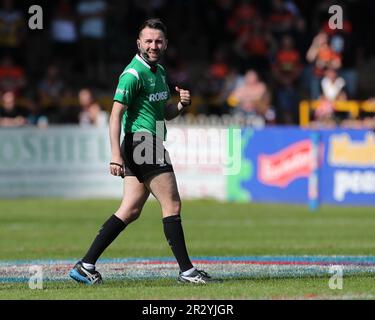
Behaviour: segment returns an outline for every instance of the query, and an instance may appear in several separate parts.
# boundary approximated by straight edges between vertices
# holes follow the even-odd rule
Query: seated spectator
[[[95,100],[92,92],[90,89],[84,88],[79,91],[79,103],[81,107],[81,111],[79,115],[79,124],[82,126],[89,126],[102,127],[107,126],[108,122],[108,115]]]
[[[210,76],[220,82],[223,82],[228,74],[229,70],[228,63],[227,63],[225,54],[223,51],[217,50],[219,51],[216,51],[213,57],[213,61],[212,63],[209,67],[209,72]]]
[[[246,31],[249,25],[258,14],[258,11],[254,5],[249,1],[245,0],[241,0],[235,7],[227,19],[227,27],[235,36],[237,38],[245,31]]]
[[[325,32],[320,32],[314,39],[306,55],[307,60],[313,65],[313,73],[310,82],[310,91],[311,99],[317,99],[320,95],[320,84],[326,70],[330,68],[337,70],[341,67],[341,56],[337,53],[330,47],[329,42],[328,36]]]
[[[105,53],[107,49],[105,45],[106,26],[107,2],[100,0],[82,0],[78,2],[76,10],[79,18],[80,53],[82,57],[82,61],[85,66],[86,79],[95,79],[96,82],[100,81],[105,82]]]
[[[27,124],[27,115],[25,110],[20,107],[16,105],[16,100],[15,93],[11,91],[7,91],[2,94],[2,98],[0,110],[0,127],[16,127],[23,126]]]
[[[341,55],[342,59],[342,65],[338,74],[343,77],[346,83],[346,91],[350,99],[355,99],[357,94],[358,80],[357,59],[360,52],[359,47],[360,41],[360,37],[355,36],[352,23],[348,18],[349,14],[348,15],[349,9],[344,5],[342,5],[344,14],[343,19],[342,28],[330,28],[329,21],[325,21],[322,26],[322,29],[330,36],[330,45],[335,52]]]
[[[276,58],[272,70],[272,74],[276,84],[276,105],[281,123],[288,124],[297,123],[298,117],[298,105],[299,99],[297,83],[302,71],[302,66],[299,52],[294,47],[293,38],[287,35],[282,37],[280,49],[276,54]]]
[[[237,54],[240,59],[241,71],[250,68],[255,69],[259,71],[264,72],[268,71],[269,65],[269,55],[273,50],[275,44],[273,39],[271,35],[264,26],[263,21],[259,18],[255,18],[251,26],[247,27],[236,40],[235,45],[235,50]]]
[[[76,23],[76,17],[72,8],[70,1],[66,0],[60,0],[57,4],[51,20],[51,34],[53,49],[53,56],[66,74],[69,74],[73,72],[73,61],[77,54],[78,35]]]
[[[271,9],[267,21],[271,32],[278,40],[284,35],[292,32],[296,19],[295,15],[299,11],[293,2],[286,3],[282,0],[271,0]]]
[[[346,100],[345,85],[345,80],[341,77],[339,77],[335,69],[327,69],[321,83],[322,89],[322,98],[323,98],[329,101]]]
[[[24,42],[26,31],[25,27],[24,18],[21,11],[14,8],[14,0],[2,0],[2,8],[0,8],[0,55],[9,54],[13,57],[22,60],[23,57],[21,48]]]
[[[60,0],[57,5],[54,12],[51,23],[51,34],[52,40],[56,45],[56,49],[55,53],[65,54],[70,53],[74,53],[70,50],[64,51],[68,48],[66,45],[75,43],[78,39],[77,29],[75,19],[74,13],[71,6],[70,2],[66,0]],[[63,52],[58,52],[58,50],[63,50]]]
[[[202,99],[201,103],[198,107],[198,112],[201,113],[221,115],[223,112],[223,101],[219,98],[226,80],[229,75],[229,67],[224,52],[221,50],[217,50],[213,56],[212,63],[208,67],[208,71],[202,78],[200,82],[199,87]]]
[[[330,69],[326,70],[325,75],[321,83],[322,90],[322,94],[314,116],[315,120],[320,122],[324,125],[328,125],[330,127],[334,125],[334,123],[339,122],[343,118],[347,116],[347,113],[342,114],[342,112],[335,111],[334,106],[334,101],[340,101],[348,99],[345,92],[345,80],[337,75],[336,69]]]
[[[35,94],[30,94],[26,99],[26,103],[25,107],[27,111],[27,121],[28,125],[33,125],[37,126],[41,128],[49,126],[48,125],[48,119],[46,114],[43,114],[41,104],[40,104],[38,96]]]
[[[52,64],[48,66],[45,76],[38,85],[38,92],[41,103],[44,107],[52,107],[60,98],[65,86],[64,82],[60,74],[60,69],[56,65]]]
[[[218,99],[222,109],[222,113],[226,113],[224,114],[230,113],[231,108],[228,103],[228,99],[230,95],[234,90],[236,88],[240,85],[242,80],[242,76],[239,73],[236,67],[232,65],[233,66],[228,66],[228,73],[226,77],[225,78],[220,91]]]
[[[257,73],[253,70],[248,70],[245,75],[244,82],[231,93],[228,99],[228,104],[232,107],[234,107],[233,114],[245,117],[250,116],[260,117],[267,123],[273,123],[275,120],[275,114],[270,105],[270,93],[265,83],[259,80]]]
[[[15,64],[11,56],[7,55],[2,58],[0,65],[0,92],[8,91],[12,91],[18,94],[22,90],[26,84],[26,80],[25,71],[23,67],[15,65]]]
[[[53,112],[48,113],[48,117],[49,123],[62,125],[63,124],[79,124],[79,117],[81,110],[80,106],[77,104],[77,100],[73,90],[69,88],[65,88],[61,93],[60,99],[56,100],[56,104]]]

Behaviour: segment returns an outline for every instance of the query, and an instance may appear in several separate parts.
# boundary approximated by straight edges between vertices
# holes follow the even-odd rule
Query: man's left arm
[[[180,99],[180,100],[176,105],[172,104],[167,105],[165,111],[165,119],[168,121],[173,119],[180,115],[183,110],[188,106],[191,104],[191,99],[189,90],[180,89],[180,88],[176,86],[175,89],[178,93],[179,91]]]

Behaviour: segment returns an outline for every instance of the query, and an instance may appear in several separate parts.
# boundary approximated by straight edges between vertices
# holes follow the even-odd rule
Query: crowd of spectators
[[[139,23],[149,17],[161,17],[168,27],[169,46],[163,61],[167,68],[171,84],[190,89],[193,96],[193,106],[187,111],[196,114],[218,115],[229,114],[244,117],[251,116],[260,118],[267,124],[298,124],[298,107],[301,99],[320,100],[317,108],[311,115],[313,121],[330,126],[351,118],[347,113],[336,113],[333,103],[338,100],[370,98],[367,92],[361,92],[359,85],[358,63],[375,55],[375,42],[369,33],[375,21],[372,17],[375,7],[373,1],[358,1],[248,0],[130,0],[126,1],[82,0],[63,0],[40,2],[43,12],[43,30],[28,29],[28,7],[34,3],[28,1],[0,0],[0,126],[18,126],[28,124],[43,126],[50,124],[75,124],[101,126],[106,125],[110,104],[101,103],[93,95],[111,98],[119,75],[136,51],[135,41],[137,37]],[[341,5],[344,13],[343,29],[329,29],[328,22],[330,15],[328,9],[332,4]]]

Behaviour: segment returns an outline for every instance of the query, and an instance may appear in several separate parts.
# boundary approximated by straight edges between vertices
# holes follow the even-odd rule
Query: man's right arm
[[[120,149],[121,122],[124,111],[127,109],[127,106],[120,103],[116,101],[114,101],[110,117],[109,124],[109,131],[111,151],[111,163],[116,163],[120,165],[110,165],[110,172],[112,175],[119,176],[123,175],[123,167],[122,169],[123,161]]]
[[[126,106],[131,106],[140,89],[139,77],[137,71],[133,69],[127,69],[120,75],[119,80],[114,97],[114,101],[109,122],[109,130],[111,149],[111,163],[115,163],[118,165],[110,165],[111,174],[118,176],[123,176],[123,161],[120,150],[120,138],[122,117],[124,112],[128,107]]]

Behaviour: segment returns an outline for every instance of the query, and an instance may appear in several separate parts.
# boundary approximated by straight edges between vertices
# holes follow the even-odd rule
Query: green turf
[[[375,241],[375,216],[373,208],[324,207],[312,214],[304,206],[224,203],[205,199],[205,201],[183,201],[183,223],[190,256],[285,255],[374,255]],[[83,255],[103,222],[116,210],[120,200],[106,200],[17,199],[13,200],[0,200],[0,260],[37,259],[77,259]],[[201,288],[177,285],[173,280],[133,281],[112,281],[99,288],[90,288],[79,286],[72,282],[64,282],[46,283],[44,290],[37,291],[28,289],[26,284],[0,284],[0,299],[31,299],[35,298],[52,299],[145,299],[194,298],[203,299],[297,297],[319,296],[330,297],[372,297],[375,293],[369,277],[364,276],[344,278],[344,290],[332,290],[328,288],[328,278],[276,279],[251,279],[233,280]],[[146,205],[140,219],[128,227],[124,233],[103,253],[103,258],[143,257],[170,257],[171,253],[163,234],[159,205],[151,200]]]
[[[56,282],[45,283],[43,290],[29,290],[27,283],[19,284],[0,284],[0,299],[107,299],[130,299],[134,300],[147,299],[234,299],[375,299],[374,277],[361,276],[344,278],[342,290],[333,290],[329,288],[328,283],[329,279],[324,277],[320,278],[252,279],[229,280],[221,283],[206,285],[190,285],[180,284],[171,279],[159,280],[149,280],[107,281],[104,285],[92,287],[70,282]]]

